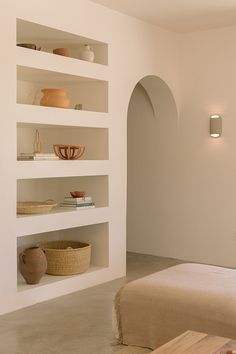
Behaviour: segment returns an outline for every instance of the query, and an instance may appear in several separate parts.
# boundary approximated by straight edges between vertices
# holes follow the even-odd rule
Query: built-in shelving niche
[[[95,58],[94,62],[99,64],[108,65],[108,44],[103,42],[85,37],[60,30],[46,26],[21,19],[17,19],[17,43],[30,43],[35,44],[37,48],[41,47],[41,51],[51,53],[53,52],[53,49],[60,48],[68,48],[70,51],[70,57],[77,59],[80,59],[80,54],[84,44],[87,44],[91,46],[95,54]]]
[[[17,181],[17,201],[41,201],[52,200],[60,204],[64,199],[65,196],[70,196],[70,191],[85,191],[87,196],[91,196],[97,208],[102,207],[108,207],[108,175],[102,175],[100,176],[89,176],[58,178],[60,177],[55,178],[25,179],[21,179]],[[74,210],[74,208],[63,207],[65,208],[59,207],[52,209],[51,213],[67,211]],[[78,213],[83,212],[89,212],[89,208],[84,210],[77,210]],[[24,217],[24,215],[19,215],[19,217]]]
[[[49,285],[52,283],[64,280],[73,277],[77,277],[79,282],[80,277],[90,272],[95,272],[100,270],[109,266],[109,223],[100,223],[102,224],[97,224],[62,230],[39,234],[29,235],[22,237],[17,237],[17,255],[21,252],[26,248],[34,246],[44,242],[55,240],[68,240],[79,241],[92,244],[91,255],[91,264],[89,270],[85,273],[80,274],[71,276],[57,276],[49,275],[45,274],[41,280],[39,284],[33,285],[27,285],[22,277],[18,271],[18,291],[30,290],[30,289],[44,285]]]
[[[80,160],[108,160],[108,129],[104,128],[71,127],[42,124],[33,124],[17,123],[17,157],[21,153],[32,153],[34,150],[34,145],[36,130],[38,130],[41,144],[42,152],[47,153],[53,152],[53,144],[67,144],[76,145],[80,144],[85,145],[85,151]]]
[[[21,104],[40,105],[40,101],[43,95],[41,90],[45,88],[58,88],[66,90],[70,102],[69,109],[74,109],[76,104],[82,104],[82,110],[108,113],[108,82],[106,81],[81,76],[66,74],[59,72],[17,65],[17,103]],[[65,107],[60,109],[62,109],[66,111]]]

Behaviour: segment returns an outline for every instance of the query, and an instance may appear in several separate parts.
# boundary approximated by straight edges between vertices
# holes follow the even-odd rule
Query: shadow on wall
[[[127,178],[127,249],[134,252],[158,255],[158,249],[166,233],[172,232],[171,221],[171,216],[174,211],[174,206],[177,202],[178,175],[177,162],[177,129],[178,117],[176,104],[173,96],[167,84],[161,79],[155,76],[147,76],[138,82],[133,91],[128,108],[127,133],[127,160],[128,164],[127,169],[128,173]]]

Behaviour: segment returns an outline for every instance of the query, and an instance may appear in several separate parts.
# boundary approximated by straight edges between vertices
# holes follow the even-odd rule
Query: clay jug
[[[27,284],[37,284],[45,273],[47,268],[47,260],[45,254],[39,247],[35,246],[36,247],[31,247],[24,250],[19,256],[19,270],[25,280]]]
[[[50,88],[46,88],[41,90],[42,91],[44,95],[41,99],[40,101],[40,105],[45,106],[63,108],[68,108],[70,103],[69,99],[67,98],[67,94],[65,90],[61,89]]]
[[[84,48],[81,53],[80,58],[81,59],[87,61],[93,62],[95,58],[95,55],[92,49],[89,45],[84,45]]]

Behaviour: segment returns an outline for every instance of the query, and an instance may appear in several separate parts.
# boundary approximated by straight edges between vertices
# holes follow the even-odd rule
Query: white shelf
[[[110,124],[110,114],[108,113],[77,110],[56,108],[48,107],[33,105],[21,104],[16,104],[16,121],[18,122],[32,124],[42,124],[55,125],[68,126],[105,128],[109,128]]]
[[[108,111],[109,95],[109,84],[111,76],[111,69],[108,65],[108,45],[105,41],[101,41],[70,33],[17,18],[17,43],[34,43],[38,46],[42,46],[42,51],[32,50],[16,46],[13,50],[15,54],[16,78],[16,94],[15,115],[12,119],[17,129],[17,152],[32,150],[35,128],[40,130],[43,150],[50,152],[54,141],[58,144],[61,140],[78,141],[86,146],[86,151],[81,160],[31,161],[16,161],[14,166],[17,186],[16,200],[45,200],[49,194],[54,201],[60,201],[72,190],[76,190],[77,186],[92,196],[96,204],[96,208],[86,209],[63,208],[57,207],[47,214],[21,215],[16,216],[14,220],[14,228],[15,240],[18,254],[25,248],[39,240],[60,239],[60,238],[85,239],[93,245],[93,249],[90,268],[87,272],[72,276],[56,276],[44,275],[39,284],[33,285],[27,285],[17,270],[15,258],[14,261],[15,267],[14,280],[12,287],[16,293],[15,309],[24,307],[115,279],[117,271],[110,264],[110,237],[109,233],[111,218],[111,210],[109,206],[109,179],[110,173],[109,148],[109,129],[111,125],[111,115]],[[48,87],[63,88],[67,93],[71,107],[67,109],[39,106],[42,95],[42,89]],[[79,59],[84,44],[90,44],[95,54],[95,62],[84,61]],[[71,57],[67,57],[52,54],[54,48],[65,47],[69,49]],[[74,110],[75,104],[82,104],[83,110]]]
[[[115,276],[110,272],[109,267],[91,266],[89,270],[85,273],[73,276],[67,277],[55,277],[49,276],[45,276],[38,285],[27,285],[20,281],[17,288],[18,292],[18,302],[17,307],[21,308],[25,306],[29,306],[39,302],[45,301],[60,296],[68,294],[80,290],[113,280]]]
[[[77,81],[80,76],[82,81],[91,80],[96,80],[109,81],[109,67],[99,64],[89,62],[72,58],[34,50],[27,49],[22,47],[16,47],[16,64],[22,67],[19,73],[20,77],[18,78],[20,79],[22,75],[25,79],[27,76],[27,81],[35,81],[35,74],[38,82],[45,82],[48,76],[47,73],[49,71],[58,73],[62,74],[60,78],[59,77],[60,83],[64,78],[65,82],[72,82]],[[33,68],[41,69],[45,71],[45,75],[35,73]],[[32,76],[29,69],[26,73],[23,67],[32,68]]]
[[[110,169],[108,160],[57,160],[53,161],[17,161],[16,163],[17,167],[16,178],[19,179],[49,178],[56,177],[71,177],[88,176],[92,176],[109,175]]]
[[[100,267],[92,266],[88,272],[82,274],[69,277],[53,277],[57,279],[52,280],[50,276],[46,277],[37,285],[30,285],[24,284],[20,282],[18,285],[18,302],[21,306],[19,307],[32,305],[39,302],[51,299],[93,286],[112,280],[113,278],[110,274],[108,267]]]
[[[36,284],[27,284],[23,278],[19,273],[18,276],[18,290],[19,292],[24,291],[30,291],[33,289],[37,289],[40,287],[46,287],[47,289],[53,284],[59,282],[63,282],[63,288],[64,286],[66,281],[70,282],[71,283],[78,282],[78,281],[91,273],[98,272],[106,268],[107,267],[92,266],[84,273],[78,274],[79,275],[65,276],[54,276],[46,274],[41,278],[40,283]]]
[[[38,47],[42,47],[42,51],[43,50],[52,52],[53,49],[58,48],[69,48],[71,57],[79,58],[81,49],[82,49],[83,45],[87,44],[91,45],[93,50],[95,54],[95,62],[103,65],[107,65],[108,61],[108,45],[105,39],[101,39],[89,38],[80,34],[67,32],[62,30],[58,28],[53,28],[21,19],[17,19],[17,43],[36,43]]]
[[[107,222],[109,222],[110,216],[110,211],[109,207],[102,207],[98,208],[79,210],[65,210],[64,208],[56,209],[57,211],[46,214],[26,216],[18,216],[16,219],[16,237],[20,237],[28,235],[36,234],[58,230],[96,224]]]

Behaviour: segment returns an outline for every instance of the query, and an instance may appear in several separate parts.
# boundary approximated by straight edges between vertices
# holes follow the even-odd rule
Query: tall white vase
[[[94,62],[95,57],[94,53],[92,49],[89,45],[84,45],[84,47],[82,51],[81,52],[80,59],[87,61]]]

